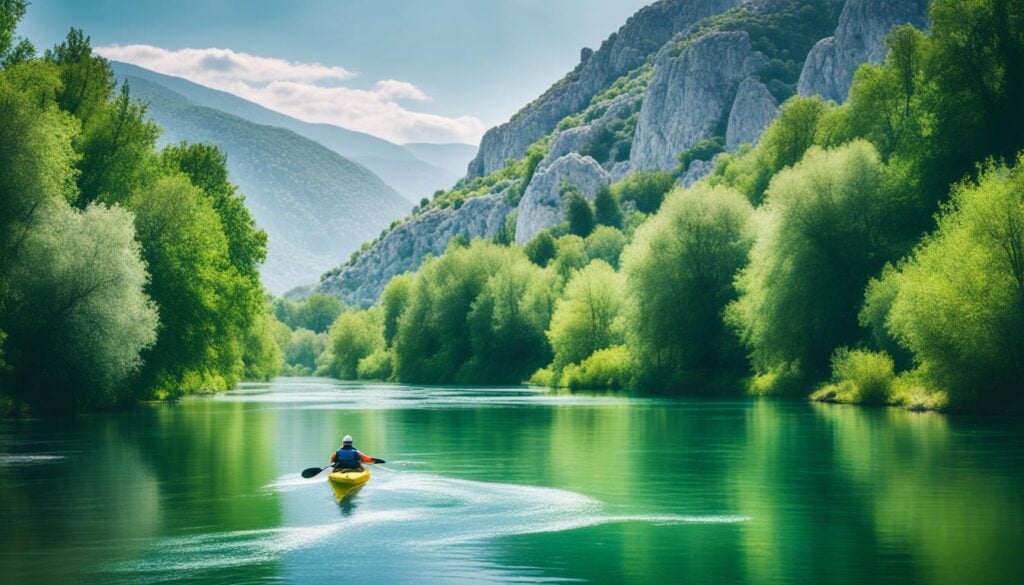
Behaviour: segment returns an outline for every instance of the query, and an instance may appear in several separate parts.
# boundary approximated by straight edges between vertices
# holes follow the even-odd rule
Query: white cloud
[[[344,86],[355,74],[341,67],[310,63],[299,63],[247,54],[219,48],[170,50],[148,45],[114,45],[96,48],[96,52],[109,59],[130,63],[165,74],[181,77],[206,86],[232,93],[275,110],[309,122],[328,123],[368,133],[396,142],[458,142],[477,143],[485,128],[479,119],[471,116],[449,117],[410,110],[403,103],[430,101],[430,97],[412,83],[390,79],[378,80],[371,90]]]

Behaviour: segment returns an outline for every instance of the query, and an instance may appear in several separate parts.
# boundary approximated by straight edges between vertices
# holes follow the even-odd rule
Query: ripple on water
[[[375,475],[371,490],[363,490],[354,511],[322,524],[202,534],[154,541],[140,559],[117,566],[116,572],[148,573],[156,581],[166,579],[158,574],[170,572],[179,577],[184,573],[273,561],[295,551],[320,547],[329,551],[358,548],[371,554],[391,554],[400,549],[411,555],[437,555],[439,551],[509,536],[562,531],[612,523],[640,522],[654,524],[718,524],[750,521],[743,515],[610,514],[599,500],[574,492],[555,488],[455,479],[432,474],[395,471]],[[325,480],[305,480],[297,474],[283,475],[261,489],[288,496],[297,504],[309,509],[323,507],[325,499],[294,492],[317,489],[326,497]]]

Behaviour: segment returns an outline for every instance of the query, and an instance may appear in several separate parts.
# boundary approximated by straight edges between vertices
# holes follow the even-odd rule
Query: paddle
[[[312,478],[319,474],[323,471],[331,467],[334,464],[329,464],[328,466],[322,467],[314,467],[308,468],[302,471],[301,476],[307,479]],[[387,462],[384,459],[372,458],[372,463],[377,464],[383,464]]]

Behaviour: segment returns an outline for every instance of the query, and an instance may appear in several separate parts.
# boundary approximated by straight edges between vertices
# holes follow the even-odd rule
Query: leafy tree
[[[284,365],[284,353],[276,339],[275,324],[279,326],[268,307],[255,317],[250,327],[245,331],[243,352],[244,374],[245,379],[267,381],[280,374]]]
[[[926,100],[931,126],[930,140],[934,155],[920,174],[931,192],[945,193],[949,185],[972,171],[977,163],[992,155],[1008,162],[1014,160],[1019,149],[1024,148],[1024,111],[1020,106],[1024,101],[1024,7],[1013,0],[933,0],[929,14],[931,41],[927,69],[931,82]]]
[[[155,346],[147,352],[143,379],[145,392],[163,396],[200,389],[226,389],[241,377],[244,367],[241,361],[241,323],[246,323],[248,307],[235,306],[226,292],[238,284],[239,275],[229,263],[227,242],[218,217],[206,196],[183,175],[160,178],[152,188],[137,195],[133,200],[137,232],[151,276],[147,291],[159,307],[161,325]]]
[[[830,356],[837,347],[854,344],[859,338],[858,310],[867,281],[906,245],[899,235],[901,210],[884,188],[883,167],[873,146],[860,140],[830,152],[813,147],[801,163],[779,173],[771,182],[762,211],[760,231],[750,254],[750,264],[737,279],[741,297],[729,307],[729,316],[749,350],[756,370],[760,373],[785,371],[799,372],[813,380],[823,379],[828,372]]]
[[[483,290],[474,302],[469,317],[473,355],[459,377],[466,382],[501,384],[522,382],[534,371],[551,360],[551,352],[545,334],[555,303],[558,287],[558,278],[553,272],[543,270],[519,254],[510,254],[502,267],[489,278]]]
[[[723,155],[710,180],[711,184],[731,187],[741,192],[755,205],[760,204],[773,176],[800,161],[808,149],[815,144],[819,134],[819,124],[828,111],[828,106],[819,98],[793,97],[781,106],[778,117],[767,127],[755,148],[742,147],[734,154]]]
[[[620,257],[626,244],[626,237],[617,229],[603,225],[598,227],[584,240],[587,257],[591,260],[600,259],[605,261],[615,269],[619,267]]]
[[[48,61],[55,63],[59,66],[62,84],[55,98],[61,109],[70,113],[83,122],[84,127],[88,128],[92,122],[93,116],[108,109],[108,101],[113,92],[115,84],[109,64],[104,58],[93,54],[90,39],[82,30],[71,28],[64,42],[46,51],[44,57]]]
[[[676,178],[672,173],[660,171],[653,171],[649,172],[634,172],[618,183],[612,186],[612,191],[618,198],[620,202],[633,202],[637,210],[643,213],[650,214],[656,212],[660,206],[665,196],[676,185]]]
[[[594,204],[594,218],[597,224],[611,227],[621,229],[623,225],[623,216],[621,207],[617,199],[608,186],[603,186],[598,191],[595,197]]]
[[[312,374],[317,367],[317,361],[328,345],[327,335],[317,333],[305,328],[299,328],[292,332],[285,353],[285,360],[294,374],[305,375]]]
[[[588,236],[593,230],[595,226],[594,212],[589,202],[575,186],[568,183],[563,183],[561,190],[565,208],[565,212],[569,233],[582,237]]]
[[[489,279],[507,263],[510,255],[518,254],[516,250],[477,240],[464,247],[450,247],[442,257],[430,259],[421,268],[414,285],[408,306],[398,323],[398,333],[394,340],[395,360],[395,375],[399,381],[423,383],[450,383],[457,380],[459,372],[472,357],[470,326],[468,319],[473,304],[482,292]]]
[[[556,252],[556,246],[554,238],[549,230],[542,230],[524,246],[524,252],[531,262],[541,267],[545,267],[555,258]]]
[[[14,398],[27,402],[44,411],[65,411],[107,405],[127,399],[127,383],[140,366],[140,352],[156,340],[157,312],[143,291],[147,277],[133,229],[131,215],[123,209],[92,206],[78,213],[61,200],[47,202],[33,230],[29,231],[10,271],[9,303],[0,321],[0,325],[8,333],[6,359],[10,367],[4,385]]]
[[[226,155],[216,146],[208,144],[188,144],[183,142],[166,148],[160,153],[164,167],[172,171],[179,171],[187,175],[193,184],[203,190],[210,199],[219,217],[228,241],[230,260],[235,269],[258,285],[259,278],[258,267],[265,260],[267,251],[267,234],[256,226],[255,220],[245,204],[245,198],[229,180]],[[254,291],[260,287],[253,286]]]
[[[737,297],[733,284],[735,276],[745,265],[754,238],[753,209],[741,194],[727,188],[698,185],[692,188],[673,192],[656,215],[639,229],[624,256],[623,265],[629,299],[627,336],[645,385],[696,390],[717,376],[746,371],[746,361],[734,332],[726,327],[723,318],[724,308]]]
[[[344,303],[335,296],[321,293],[313,293],[308,296],[299,307],[295,315],[295,319],[299,327],[305,327],[316,333],[326,332],[345,309]]]
[[[382,318],[383,335],[386,347],[391,347],[398,331],[400,318],[408,306],[415,282],[416,275],[410,273],[405,273],[392,278],[383,289],[381,296],[380,303]]]
[[[588,264],[589,260],[584,239],[578,236],[569,234],[558,238],[555,242],[555,256],[553,266],[554,270],[561,278],[563,282],[567,282],[574,273]]]
[[[33,57],[36,50],[28,40],[16,37],[15,32],[18,23],[24,16],[28,3],[24,0],[0,0],[0,68],[6,68],[16,64],[22,63]]]
[[[372,309],[363,311],[350,311],[341,315],[331,328],[329,335],[329,343],[330,351],[321,370],[341,379],[357,379],[359,362],[377,351],[385,349],[379,310]]]
[[[595,260],[574,275],[567,284],[563,295],[556,304],[547,334],[554,353],[553,369],[558,373],[570,364],[581,362],[596,351],[621,343],[623,339],[623,323],[621,317],[624,301],[624,287],[622,277],[603,261]]]
[[[987,164],[977,182],[965,182],[955,187],[952,202],[944,208],[935,233],[925,239],[910,259],[869,286],[867,313],[880,313],[872,306],[880,302],[889,305],[885,325],[900,344],[909,349],[932,388],[948,391],[950,400],[957,405],[984,405],[997,408],[1019,408],[1024,405],[1024,359],[1021,352],[1024,347],[1024,165],[1023,156],[1012,169],[1000,164]]]

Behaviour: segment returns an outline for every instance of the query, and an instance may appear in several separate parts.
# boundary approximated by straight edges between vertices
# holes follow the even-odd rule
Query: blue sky
[[[483,130],[504,120],[576,65],[581,46],[595,47],[649,0],[313,0],[297,2],[258,0],[152,1],[136,0],[35,0],[19,30],[42,49],[60,40],[70,26],[82,27],[105,54],[232,92],[309,121],[332,122],[396,141],[475,141]]]

